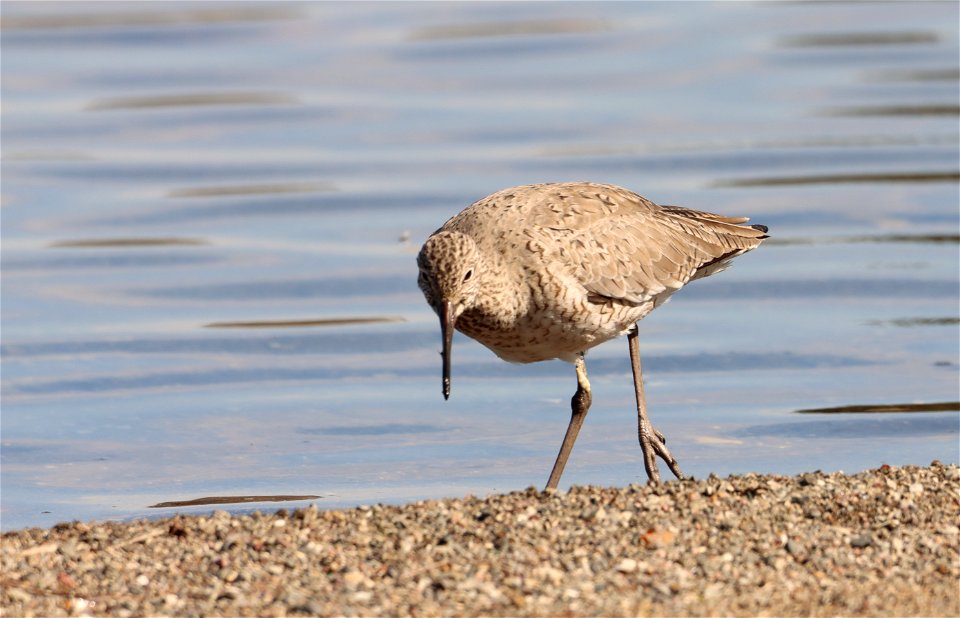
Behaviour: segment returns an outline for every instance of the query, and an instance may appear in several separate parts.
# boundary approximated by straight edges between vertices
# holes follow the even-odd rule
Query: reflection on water
[[[313,500],[321,497],[314,495],[264,495],[262,496],[212,496],[188,500],[163,502],[151,505],[147,507],[152,509],[217,505],[240,504],[246,504],[264,502],[287,502]]]
[[[878,405],[853,405],[811,409],[797,410],[796,413],[807,414],[863,413],[921,412],[954,411],[960,411],[960,402],[940,402],[919,404],[913,403]]]
[[[927,326],[951,326],[960,324],[960,318],[956,317],[936,317],[934,318],[899,318],[887,320],[878,320],[868,321],[869,324],[874,325],[904,327]]]
[[[818,47],[841,46],[909,45],[914,44],[933,44],[941,41],[941,37],[934,31],[920,31],[900,32],[893,31],[889,32],[851,32],[829,33],[815,33],[789,36],[781,39],[778,43],[785,47]]]
[[[793,185],[853,183],[907,183],[946,182],[955,183],[960,180],[960,172],[917,172],[842,174],[823,174],[804,176],[791,176],[756,178],[744,178],[723,180],[713,183],[717,187],[755,187]]]
[[[955,116],[960,115],[960,106],[952,105],[879,105],[877,106],[864,106],[841,108],[830,108],[822,111],[823,115],[842,116],[911,116],[942,115]]]
[[[744,138],[713,142],[697,141],[687,143],[619,144],[592,144],[546,147],[536,153],[539,156],[578,156],[617,155],[655,153],[660,155],[673,152],[688,152],[692,153],[712,151],[726,152],[743,150],[754,151],[765,149],[780,150],[791,149],[849,147],[864,147],[938,145],[954,147],[959,143],[957,135],[887,135],[799,136],[791,138],[759,139]]]
[[[233,322],[217,322],[205,324],[205,328],[287,328],[317,326],[340,326],[356,324],[366,324],[388,322],[402,322],[404,318],[395,316],[393,317],[357,317],[343,318],[284,320],[239,321]]]
[[[296,98],[288,95],[273,93],[242,92],[222,93],[195,93],[174,95],[114,98],[95,101],[89,104],[86,109],[93,111],[172,107],[185,106],[258,105],[284,105],[293,104],[298,102]]]
[[[2,527],[9,528],[75,518],[136,516],[173,497],[221,496],[215,500],[313,499],[327,507],[507,490],[534,484],[553,460],[575,381],[567,364],[509,365],[462,336],[455,342],[455,395],[446,403],[438,391],[438,325],[415,283],[419,242],[464,206],[505,186],[541,181],[590,180],[625,185],[658,202],[749,217],[770,227],[772,239],[718,277],[694,283],[640,325],[648,395],[654,417],[689,473],[779,472],[957,461],[958,418],[923,406],[954,406],[960,369],[958,214],[958,5],[954,3],[508,3],[492,11],[486,3],[325,3],[85,4],[5,3],[3,13],[2,238]],[[619,484],[642,480],[626,345],[612,342],[589,352],[595,403],[567,469],[568,483]],[[851,411],[850,401],[885,414],[794,415],[795,410]],[[170,509],[209,508],[189,500]]]
[[[413,40],[428,40],[488,37],[525,37],[533,35],[544,35],[595,32],[601,32],[611,29],[606,21],[586,19],[555,19],[549,20],[495,21],[491,22],[429,26],[417,29],[409,36]]]
[[[188,238],[103,238],[99,239],[65,240],[52,242],[48,246],[52,248],[116,248],[162,246],[192,246],[209,244],[204,240]]]
[[[860,236],[824,237],[820,238],[772,238],[765,241],[763,246],[776,245],[819,244],[881,243],[922,243],[945,244],[949,243],[956,244],[960,243],[960,235],[948,234],[878,234],[880,235]]]
[[[180,26],[194,24],[223,24],[239,22],[251,22],[260,23],[268,20],[289,19],[302,15],[296,6],[291,4],[253,5],[236,4],[209,8],[185,9],[178,7],[144,11],[116,11],[114,6],[103,12],[66,12],[58,8],[56,13],[20,14],[6,14],[1,25],[3,30],[33,30],[125,27],[160,26]]]
[[[210,186],[186,188],[173,190],[168,193],[168,197],[175,198],[193,198],[250,195],[269,195],[287,193],[311,193],[335,190],[335,185],[328,183],[293,183],[217,186]]]
[[[865,78],[869,81],[956,81],[960,80],[960,69],[952,68],[947,68],[943,69],[932,69],[916,70],[912,69],[873,71],[866,74]]]

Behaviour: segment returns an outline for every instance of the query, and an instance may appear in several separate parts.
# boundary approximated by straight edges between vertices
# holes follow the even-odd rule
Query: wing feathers
[[[596,200],[602,207],[585,209],[590,214],[570,231],[570,256],[574,261],[571,266],[588,293],[637,304],[646,302],[665,292],[675,291],[691,280],[708,276],[725,268],[731,259],[756,247],[766,237],[766,228],[741,225],[749,220],[745,217],[730,217],[673,206],[662,207],[624,190],[625,196],[607,188]],[[581,194],[576,202],[586,198]]]
[[[600,296],[634,304],[641,304],[678,289],[690,280],[707,276],[723,269],[731,259],[756,247],[767,237],[765,227],[745,225],[748,217],[732,217],[674,206],[660,206],[637,194],[616,186],[591,183],[559,183],[513,187],[484,198],[449,221],[446,225],[476,236],[478,244],[488,243],[490,252],[503,249],[483,233],[489,218],[501,219],[512,217],[517,226],[502,233],[516,236],[525,247],[531,241],[540,254],[539,259],[567,272],[582,285],[589,296]]]

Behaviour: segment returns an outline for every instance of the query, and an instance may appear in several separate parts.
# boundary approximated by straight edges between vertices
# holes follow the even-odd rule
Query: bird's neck
[[[477,300],[471,312],[490,324],[499,328],[508,329],[512,327],[516,320],[526,312],[530,301],[529,294],[522,294],[526,288],[516,278],[516,269],[507,268],[499,256],[492,256],[492,259],[486,259],[482,279],[482,288],[477,296]]]

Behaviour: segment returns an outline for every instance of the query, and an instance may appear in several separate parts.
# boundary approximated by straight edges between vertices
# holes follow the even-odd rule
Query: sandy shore
[[[885,468],[854,475],[812,473],[791,477],[753,475],[621,488],[575,487],[568,492],[544,493],[532,489],[503,495],[325,512],[314,508],[248,516],[214,515],[122,523],[76,523],[5,533],[2,543],[3,616],[124,615],[457,615],[900,615],[955,616],[960,614],[960,468],[933,463],[930,467]]]

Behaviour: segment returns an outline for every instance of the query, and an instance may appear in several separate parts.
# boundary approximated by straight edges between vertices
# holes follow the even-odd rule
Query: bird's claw
[[[679,464],[667,447],[665,436],[648,422],[641,422],[639,432],[639,440],[644,459],[644,464],[650,483],[658,484],[661,480],[656,459],[659,457],[664,460],[670,470],[681,481],[684,477],[679,468]]]

